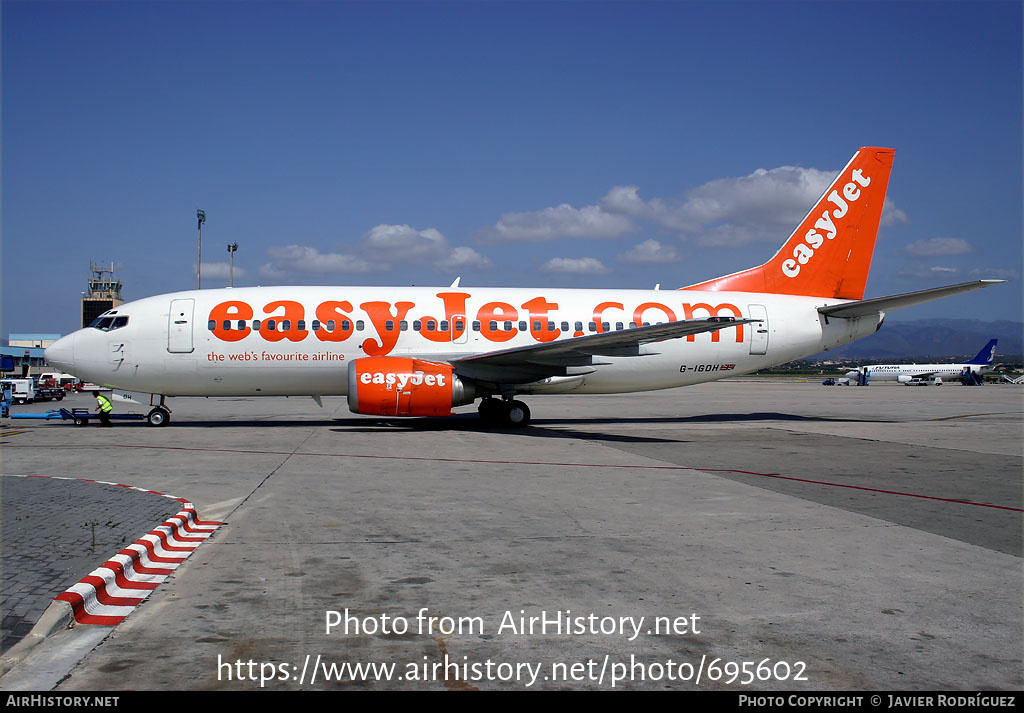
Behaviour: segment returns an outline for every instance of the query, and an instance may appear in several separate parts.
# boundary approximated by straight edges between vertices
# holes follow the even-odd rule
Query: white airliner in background
[[[46,362],[99,385],[150,395],[149,423],[164,426],[169,420],[168,396],[308,395],[346,395],[352,412],[388,416],[443,416],[480,398],[479,415],[488,423],[521,426],[529,422],[530,410],[516,395],[552,393],[616,393],[673,388],[746,373],[820,352],[870,334],[879,328],[886,312],[994,284],[1000,280],[984,280],[864,301],[863,297],[894,154],[892,149],[860,148],[773,258],[760,266],[677,290],[603,290],[466,288],[457,281],[447,288],[395,287],[287,286],[194,290],[140,299],[104,313],[91,326],[64,337],[45,350]]]
[[[959,378],[969,372],[977,377],[992,370],[997,343],[997,339],[991,339],[981,351],[971,360],[963,363],[931,364],[885,364],[869,365],[847,372],[846,376],[851,379],[856,379],[863,374],[870,381],[897,381],[904,384],[923,381],[941,384],[943,378]]]

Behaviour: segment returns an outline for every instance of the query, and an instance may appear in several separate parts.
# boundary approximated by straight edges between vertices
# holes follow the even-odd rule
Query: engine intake
[[[348,366],[348,404],[351,411],[356,413],[389,416],[450,416],[452,407],[472,403],[476,397],[473,383],[464,381],[454,374],[452,365],[405,357],[365,357],[352,360]]]

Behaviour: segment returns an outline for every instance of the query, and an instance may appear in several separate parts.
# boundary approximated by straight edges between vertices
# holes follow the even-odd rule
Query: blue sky
[[[1021,320],[1022,253],[1022,16],[1019,2],[348,3],[6,2],[2,5],[3,55],[3,332],[67,333],[76,327],[90,261],[114,263],[128,299],[195,287],[196,208],[205,209],[203,287],[227,285],[227,243],[237,242],[235,284],[447,285],[458,275],[466,286],[678,287],[759,264],[775,252],[827,182],[861,145],[892,146],[897,155],[867,296],[878,296],[987,277],[1010,278],[1010,284],[895,313],[895,319],[947,316]]]

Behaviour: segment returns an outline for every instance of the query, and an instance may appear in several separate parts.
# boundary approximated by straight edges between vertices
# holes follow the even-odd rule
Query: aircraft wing
[[[449,360],[459,375],[483,381],[498,383],[525,383],[553,376],[588,373],[601,363],[600,356],[642,356],[641,345],[729,328],[760,321],[756,319],[738,319],[730,317],[717,318],[680,320],[664,324],[632,328],[483,353]]]
[[[976,281],[949,286],[884,297],[862,300],[817,308],[818,312],[828,317],[852,318],[866,316],[912,306],[953,295],[974,290],[1005,282],[1005,280],[989,280]]]
[[[908,375],[912,377],[912,378],[923,379],[931,378],[935,373],[935,371],[923,371],[919,372],[915,372]]]

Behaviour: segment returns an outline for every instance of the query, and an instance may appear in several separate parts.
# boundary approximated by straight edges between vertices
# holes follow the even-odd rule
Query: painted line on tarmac
[[[416,461],[467,464],[519,465],[588,468],[600,468],[644,470],[693,471],[712,473],[731,473],[869,492],[1019,512],[1024,512],[1024,508],[1013,507],[967,500],[934,496],[825,481],[736,469],[723,469],[668,465],[639,465],[530,461],[470,459],[414,456],[397,456],[374,454],[322,453],[301,453],[282,451],[185,447],[177,446],[128,445],[118,444],[89,445],[67,444],[48,446],[52,448],[104,448],[170,450],[192,452],[226,453],[260,455],[305,456],[318,457]],[[21,447],[12,445],[7,448]]]

